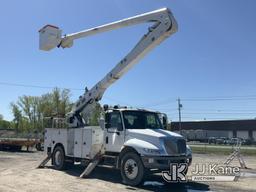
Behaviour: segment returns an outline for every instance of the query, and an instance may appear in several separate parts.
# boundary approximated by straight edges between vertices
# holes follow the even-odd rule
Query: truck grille
[[[181,154],[186,153],[186,141],[184,139],[172,140],[170,137],[169,139],[165,139],[164,142],[165,148],[167,153],[171,155],[177,154]]]
[[[178,153],[186,153],[186,141],[183,139],[179,139],[177,142],[178,149]]]

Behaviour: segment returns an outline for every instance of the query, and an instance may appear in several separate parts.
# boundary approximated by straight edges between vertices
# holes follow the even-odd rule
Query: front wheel
[[[121,160],[121,175],[124,183],[129,185],[134,186],[138,185],[143,181],[144,175],[144,167],[142,163],[139,155],[133,152],[129,152],[123,156]]]
[[[52,164],[53,164],[55,169],[60,170],[66,169],[65,168],[66,164],[65,163],[65,154],[63,148],[61,146],[57,146],[54,150],[52,158]]]

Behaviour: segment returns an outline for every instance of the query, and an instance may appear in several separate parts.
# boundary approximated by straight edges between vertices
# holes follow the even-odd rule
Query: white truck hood
[[[179,134],[169,131],[161,129],[127,129],[126,131],[129,136],[140,137],[153,137],[157,138],[166,137],[177,137],[175,138],[179,137],[181,138],[183,137]]]
[[[146,153],[141,149],[145,148],[152,149],[157,149],[161,151],[162,151],[159,155],[167,155],[167,152],[163,152],[165,149],[163,141],[166,140],[172,141],[172,143],[174,143],[178,140],[183,138],[182,136],[176,133],[169,131],[161,129],[126,129],[125,145],[133,147],[141,154],[142,154]]]

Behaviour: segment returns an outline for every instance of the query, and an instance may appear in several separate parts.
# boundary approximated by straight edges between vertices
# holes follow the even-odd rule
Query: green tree
[[[11,103],[11,107],[14,118],[13,123],[16,130],[22,132],[27,132],[42,131],[43,125],[43,117],[65,117],[65,114],[71,110],[70,95],[70,91],[66,89],[62,90],[55,88],[52,92],[44,94],[40,96],[30,96],[24,95],[18,98],[18,101],[15,103]]]
[[[11,127],[11,123],[8,121],[4,120],[3,114],[2,116],[0,113],[0,129],[7,129]]]
[[[44,94],[40,96],[32,96],[24,95],[18,98],[18,101],[15,103],[11,103],[11,108],[14,118],[12,122],[12,126],[19,132],[29,132],[31,133],[36,131],[40,133],[43,129],[43,119],[46,117],[60,117],[64,118],[67,113],[71,111],[72,105],[70,98],[70,91],[67,89],[62,90],[58,88],[53,88],[52,92]],[[97,103],[94,108],[89,118],[89,125],[98,125],[100,116],[102,112],[102,109],[99,103]]]
[[[89,125],[94,126],[100,125],[99,124],[99,120],[103,111],[103,110],[100,104],[98,103],[96,103],[96,105],[92,113],[90,120]]]
[[[16,131],[21,131],[22,129],[22,113],[20,109],[19,110],[19,106],[13,103],[11,103],[11,109],[14,117],[13,121],[14,127]]]

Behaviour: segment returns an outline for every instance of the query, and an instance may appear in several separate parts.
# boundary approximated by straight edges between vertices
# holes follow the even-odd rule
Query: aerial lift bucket
[[[40,50],[48,51],[58,46],[61,42],[61,35],[62,31],[57,27],[52,25],[47,25],[45,26],[39,30],[39,46]]]

